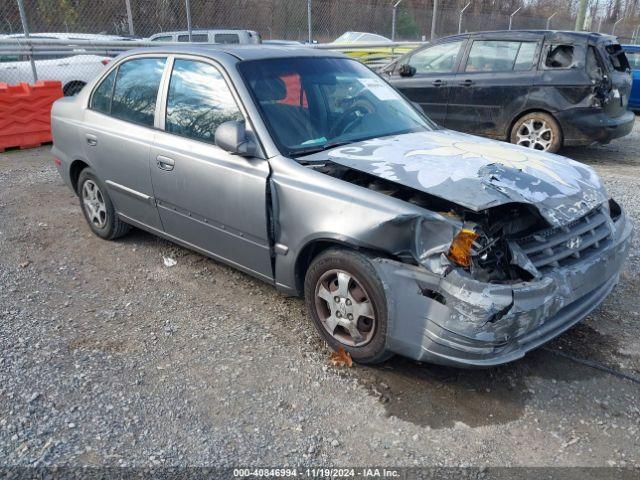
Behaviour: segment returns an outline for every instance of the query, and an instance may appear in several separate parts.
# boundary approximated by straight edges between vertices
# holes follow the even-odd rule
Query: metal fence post
[[[129,33],[132,37],[135,35],[134,30],[133,22],[131,5],[130,0],[126,0],[126,7],[128,23]]]
[[[552,19],[556,16],[558,12],[557,11],[552,14],[552,15],[547,18],[546,25],[546,30],[549,30],[550,28],[550,23]]]
[[[512,28],[512,24],[513,18],[522,7],[518,7],[510,16],[509,21],[509,25],[508,30],[511,30]]]
[[[612,29],[611,35],[613,35],[615,34],[616,26],[625,18],[623,17],[622,17],[616,21],[613,26]]]
[[[26,39],[30,38],[28,25],[25,11],[24,7],[23,0],[17,0],[19,11],[20,16],[24,34]],[[34,84],[38,80],[36,67],[33,55],[33,51],[31,48],[30,60],[30,64],[34,81]]]
[[[392,30],[391,37],[392,41],[395,41],[396,31],[397,10],[397,9],[399,5],[403,0],[399,0],[393,5],[392,10]]]
[[[433,7],[432,18],[431,31],[430,36],[431,40],[434,40],[436,35],[437,10],[438,8],[438,0],[433,0]]]
[[[465,6],[460,12],[459,16],[459,20],[458,33],[461,33],[462,27],[462,17],[465,10],[470,6],[471,2],[468,2]]]
[[[185,0],[185,5],[187,22],[188,36],[189,42],[192,42],[192,30],[191,15],[190,4],[190,0]]]
[[[307,0],[307,13],[308,39],[308,43],[311,44],[312,42],[312,0]]]

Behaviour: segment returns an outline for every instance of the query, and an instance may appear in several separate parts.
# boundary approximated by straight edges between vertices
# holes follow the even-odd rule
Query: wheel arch
[[[69,176],[74,192],[78,195],[78,180],[81,172],[85,169],[90,167],[86,162],[82,160],[76,159],[71,164],[69,168]]]
[[[373,256],[398,259],[393,255],[382,250],[369,247],[365,247],[358,244],[342,238],[330,237],[322,237],[309,240],[299,251],[296,257],[294,265],[294,270],[295,290],[298,295],[302,295],[304,291],[304,282],[306,273],[310,265],[315,258],[322,253],[332,248],[337,248],[355,251]]]
[[[527,109],[520,112],[516,115],[515,114],[509,123],[507,130],[505,134],[505,141],[510,142],[511,133],[513,128],[518,120],[524,116],[533,113],[543,113],[548,115],[552,117],[557,123],[561,133],[563,139],[564,137],[564,133],[563,128],[561,123],[554,113],[548,109],[538,107],[534,107]]]

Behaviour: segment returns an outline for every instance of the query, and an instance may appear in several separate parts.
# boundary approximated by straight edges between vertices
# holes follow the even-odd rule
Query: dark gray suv
[[[563,146],[603,143],[628,134],[632,129],[635,115],[627,110],[632,82],[628,61],[615,37],[594,33],[543,31],[499,31],[474,33],[447,37],[409,53],[382,70],[387,79],[411,100],[418,103],[433,120],[447,128],[506,141],[530,148],[555,152]]]

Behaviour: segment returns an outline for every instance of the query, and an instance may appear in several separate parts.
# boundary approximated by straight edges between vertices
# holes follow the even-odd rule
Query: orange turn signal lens
[[[480,236],[472,230],[468,229],[462,229],[454,238],[450,246],[448,253],[448,258],[457,264],[464,267],[469,267],[471,263],[472,248],[474,241]]]

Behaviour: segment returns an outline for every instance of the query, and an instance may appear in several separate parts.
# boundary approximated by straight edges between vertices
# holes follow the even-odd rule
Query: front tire
[[[78,195],[80,199],[80,205],[86,220],[93,233],[104,239],[113,240],[127,234],[131,227],[118,218],[108,193],[106,186],[101,182],[90,168],[85,168],[80,174],[78,180]]]
[[[562,147],[563,141],[562,131],[558,123],[555,118],[548,114],[543,112],[532,112],[521,117],[515,122],[511,130],[510,137],[510,142],[514,144],[533,149],[555,153]]]
[[[305,275],[305,299],[307,308],[317,330],[334,351],[344,348],[356,362],[367,364],[379,363],[391,357],[392,353],[386,349],[387,323],[387,303],[383,286],[369,258],[361,253],[348,250],[332,249],[322,253],[312,261]]]

